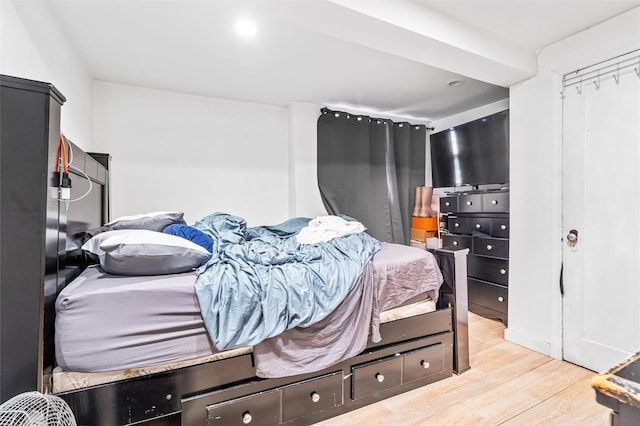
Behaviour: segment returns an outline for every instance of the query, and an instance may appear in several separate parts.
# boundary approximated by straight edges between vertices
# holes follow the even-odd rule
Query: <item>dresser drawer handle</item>
[[[384,382],[385,378],[383,374],[379,373],[378,372],[375,376],[376,380],[380,383]]]
[[[476,230],[477,229],[481,229],[482,225],[478,223],[478,224],[475,225]]]
[[[452,245],[453,244],[455,246],[459,245],[458,244],[458,241],[453,241]]]
[[[446,201],[445,204],[445,206],[449,207],[450,206],[451,206],[450,202]]]
[[[467,201],[466,204],[467,206],[471,206],[473,204],[472,201]]]
[[[425,369],[429,369],[430,365],[430,363],[428,361],[424,360],[423,359],[420,363],[421,366]]]
[[[489,251],[493,250],[494,246],[490,244],[487,244],[486,249]]]
[[[252,421],[252,416],[248,410],[247,412],[243,413],[242,418],[243,425],[244,424],[250,424]]]
[[[506,275],[507,271],[507,270],[503,268],[501,269],[500,270],[500,274],[502,275]]]
[[[455,229],[456,228],[460,227],[460,223],[456,222],[454,224]]]
[[[495,206],[496,205],[498,204],[498,200],[495,200],[495,199],[491,201],[491,204]]]
[[[319,402],[320,398],[320,395],[316,392],[315,391],[310,394],[310,395],[312,402],[315,403]]]
[[[501,296],[500,296],[496,299],[500,302],[503,302],[504,300],[505,299]]]
[[[507,225],[504,225],[504,224],[500,227],[502,231],[503,229],[503,231],[507,229]]]

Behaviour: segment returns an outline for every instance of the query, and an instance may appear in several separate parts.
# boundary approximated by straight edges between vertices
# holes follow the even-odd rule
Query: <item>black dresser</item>
[[[467,261],[469,310],[482,316],[499,319],[506,325],[508,314],[509,238],[509,193],[506,189],[494,191],[480,191],[452,193],[440,198],[441,227],[444,232],[443,247],[469,248],[470,252]]]

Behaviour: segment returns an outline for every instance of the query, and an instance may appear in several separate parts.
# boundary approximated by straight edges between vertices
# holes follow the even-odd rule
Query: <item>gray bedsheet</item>
[[[90,372],[107,371],[169,363],[207,356],[218,351],[211,343],[201,317],[197,298],[194,292],[195,273],[187,273],[171,275],[129,277],[106,274],[97,266],[91,266],[70,284],[62,290],[56,301],[55,342],[56,359],[59,366],[68,371]]]
[[[306,328],[295,328],[284,332],[278,336],[266,340],[254,346],[254,357],[258,376],[267,378],[287,376],[318,371],[356,355],[364,350],[370,337],[373,342],[380,342],[379,323],[380,312],[403,304],[421,294],[428,292],[437,295],[443,279],[435,259],[431,253],[411,247],[395,244],[383,243],[381,248],[366,267],[351,292],[333,313],[318,323]]]

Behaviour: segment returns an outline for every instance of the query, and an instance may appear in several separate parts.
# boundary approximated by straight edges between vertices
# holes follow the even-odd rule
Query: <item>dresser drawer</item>
[[[343,377],[341,372],[306,381],[282,388],[282,414],[283,422],[287,422],[294,419],[317,412],[333,408],[342,405],[343,397]]]
[[[508,299],[508,288],[472,278],[468,278],[468,293],[469,303],[480,305],[505,314],[507,313]]]
[[[425,378],[435,374],[442,373],[445,369],[444,361],[445,357],[444,345],[439,343],[434,345],[409,352],[404,355],[403,372],[404,383],[408,383],[417,380]]]
[[[449,232],[457,234],[471,234],[471,229],[469,225],[471,218],[449,215],[448,220],[448,228]]]
[[[509,238],[509,220],[508,215],[504,217],[495,217],[491,218],[490,229],[489,234],[494,237],[503,238]]]
[[[468,276],[495,283],[507,286],[508,284],[508,267],[509,261],[505,259],[501,259],[489,257],[485,257],[474,255],[467,255],[467,266]]]
[[[469,248],[470,249],[472,248],[472,244],[473,238],[467,235],[458,235],[448,234],[443,236],[443,247]]]
[[[207,426],[228,425],[272,425],[280,423],[280,390],[275,390],[248,396],[210,405],[206,407],[207,413]]]
[[[458,196],[458,212],[469,213],[482,211],[482,194],[466,194]]]
[[[508,258],[509,252],[509,239],[493,238],[477,237],[473,239],[473,244],[472,253],[475,254],[504,258]]]
[[[400,385],[402,381],[402,356],[397,355],[393,357],[352,367],[352,398],[354,400],[380,392],[391,388]]]
[[[509,192],[491,192],[489,193],[482,194],[482,210],[485,212],[509,212]]]
[[[471,216],[467,218],[467,226],[471,233],[482,233],[490,236],[491,228],[491,218],[485,217]]]
[[[448,196],[446,197],[442,197],[439,199],[440,209],[440,213],[449,213],[458,211],[458,196]]]

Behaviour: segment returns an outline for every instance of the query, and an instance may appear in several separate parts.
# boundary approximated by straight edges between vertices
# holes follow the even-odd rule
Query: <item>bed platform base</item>
[[[250,381],[229,388],[206,393],[182,400],[182,425],[240,425],[244,424],[287,425],[306,425],[335,416],[389,397],[452,376],[452,332],[447,332],[440,335],[369,351],[319,373],[287,379]]]
[[[441,292],[440,308],[436,311],[381,324],[382,341],[368,346],[361,354],[319,372],[285,378],[263,379],[256,377],[252,353],[207,363],[57,394],[69,404],[79,425],[143,424],[150,426],[189,425],[308,425],[426,385],[469,369],[466,298],[466,250],[459,252],[443,250],[435,253],[446,281]]]
[[[256,376],[251,353],[176,370],[57,394],[69,404],[79,425],[107,425],[136,423],[181,412],[181,425],[224,425],[243,424],[252,416],[251,424],[282,424],[299,425],[313,423],[450,376],[453,370],[453,355],[452,309],[446,308],[437,311],[380,325],[383,342],[367,349],[357,356],[325,370],[310,374],[276,379],[261,379]]]

